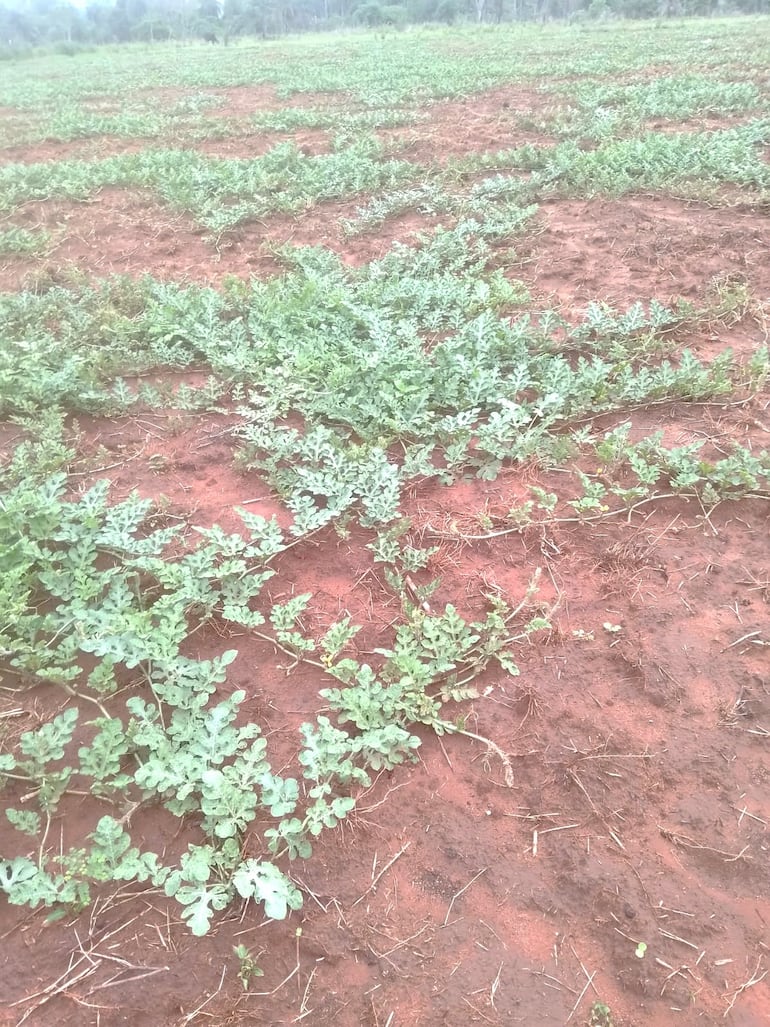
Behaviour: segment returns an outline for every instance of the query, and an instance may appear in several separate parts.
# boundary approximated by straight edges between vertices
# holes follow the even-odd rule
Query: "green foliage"
[[[244,221],[277,211],[289,212],[303,209],[314,203],[394,185],[415,176],[417,168],[405,162],[378,159],[365,137],[346,148],[319,156],[307,156],[291,142],[280,143],[263,156],[252,160],[216,160],[190,150],[150,150],[93,161],[61,161],[32,164],[10,164],[0,169],[0,212],[11,210],[23,202],[55,196],[82,201],[104,186],[147,189],[156,193],[162,201],[176,209],[189,211],[200,224],[218,234]]]
[[[273,863],[249,859],[241,864],[233,877],[233,883],[237,892],[241,897],[262,902],[265,908],[266,915],[274,919],[285,919],[290,909],[300,909],[302,902],[301,893]]]
[[[399,516],[401,491],[407,481],[433,477],[448,482],[465,470],[493,479],[506,461],[563,459],[570,446],[563,427],[583,416],[666,399],[704,400],[729,394],[748,375],[757,388],[767,363],[758,349],[748,372],[726,353],[707,366],[685,350],[675,359],[664,359],[674,327],[709,317],[709,311],[636,304],[621,314],[599,303],[590,304],[581,323],[569,324],[551,310],[536,316],[515,311],[527,299],[524,289],[487,266],[491,251],[480,222],[467,221],[450,230],[438,229],[415,247],[395,246],[386,257],[360,269],[345,267],[334,255],[311,249],[285,251],[294,268],[281,278],[220,292],[211,289],[115,279],[95,288],[6,296],[1,303],[8,341],[5,366],[0,357],[0,403],[26,416],[45,406],[48,467],[67,460],[51,405],[59,402],[90,412],[131,410],[145,400],[121,384],[121,375],[164,367],[210,368],[211,382],[192,395],[146,396],[145,401],[207,408],[229,391],[240,398],[242,463],[265,473],[294,516],[292,534],[300,537],[354,510],[364,526],[394,523]],[[262,617],[250,604],[270,572],[245,576],[247,561],[257,553],[244,543],[209,534],[209,543],[159,572],[159,583],[185,596],[184,610],[210,616],[218,602],[225,618],[245,626],[259,626]],[[18,360],[13,340],[24,337],[26,360]]]
[[[636,130],[649,120],[663,119],[673,123],[698,116],[752,112],[763,106],[761,96],[754,83],[729,81],[701,74],[687,74],[679,76],[662,76],[626,84],[598,81],[584,81],[566,91],[560,84],[546,89],[564,95],[572,106],[554,112],[550,118],[539,123],[539,127],[563,137],[603,140]]]
[[[468,624],[450,603],[440,615],[429,614],[418,607],[411,607],[407,621],[398,627],[393,648],[376,650],[386,661],[378,674],[370,666],[346,659],[330,669],[347,687],[322,690],[321,694],[337,714],[340,724],[352,723],[362,732],[357,742],[360,746],[370,745],[373,731],[386,731],[395,740],[394,727],[405,729],[411,723],[422,723],[441,733],[449,728],[442,716],[443,705],[449,701],[461,701],[478,695],[471,683],[494,660],[504,671],[515,676],[519,672],[513,657],[513,646],[535,631],[549,626],[545,619],[534,619],[512,634],[512,623],[525,603],[512,612],[498,597],[490,597],[491,610],[483,621]],[[388,755],[382,765],[389,766],[402,759],[400,750]]]
[[[0,231],[0,257],[15,255],[29,256],[38,254],[45,251],[50,239],[49,233],[42,231],[32,231],[19,227],[11,227]]]
[[[236,957],[239,961],[239,966],[238,977],[242,984],[245,991],[249,989],[252,979],[256,977],[262,977],[264,973],[247,947],[243,943],[234,947],[233,951]]]
[[[630,442],[630,425],[626,423],[593,440],[576,442],[575,454],[586,467],[600,465],[593,475],[586,473],[577,465],[563,470],[570,473],[575,483],[563,485],[562,496],[572,494],[576,497],[565,501],[572,512],[563,517],[557,510],[558,496],[536,487],[529,488],[533,498],[510,508],[502,522],[515,526],[507,530],[518,530],[530,524],[573,519],[576,513],[580,519],[593,519],[614,515],[641,502],[646,502],[658,496],[678,496],[697,499],[704,511],[726,501],[734,501],[747,496],[766,498],[770,497],[770,450],[754,452],[734,444],[728,454],[715,458],[704,458],[702,451],[709,448],[707,439],[670,449],[662,444],[663,432],[654,433],[635,443]],[[487,527],[496,528],[497,521],[491,518]]]
[[[20,483],[6,495],[0,519],[0,551],[12,578],[0,610],[2,661],[30,677],[56,682],[88,699],[91,692],[115,691],[117,669],[140,670],[155,699],[151,704],[134,695],[125,702],[126,718],[102,716],[91,723],[94,737],[71,756],[80,709],[75,705],[19,738],[19,756],[4,755],[0,772],[33,783],[38,807],[50,818],[74,777],[87,780],[95,796],[134,795],[138,803],[158,799],[177,817],[196,811],[203,831],[213,842],[187,854],[177,870],[161,867],[155,854],[138,852],[125,829],[109,816],[100,820],[88,850],[69,850],[59,858],[64,877],[15,859],[3,861],[3,886],[12,902],[52,905],[87,902],[90,883],[111,880],[150,881],[178,897],[193,932],[204,933],[213,914],[243,890],[244,875],[208,884],[211,874],[225,875],[236,869],[232,846],[261,809],[276,819],[294,811],[299,795],[296,781],[272,775],[257,725],[234,726],[244,691],[210,705],[210,698],[236,654],[233,650],[209,661],[191,660],[179,652],[190,629],[189,616],[234,616],[233,581],[249,581],[237,598],[245,611],[269,574],[253,572],[283,548],[276,524],[245,513],[251,538],[224,535],[219,529],[201,530],[203,544],[177,561],[162,558],[166,547],[178,538],[178,529],[142,530],[151,504],[136,497],[109,507],[106,482],[98,484],[74,503],[63,499],[63,476],[40,487]],[[252,882],[252,897],[268,902],[273,913],[281,910],[279,881],[265,869]],[[41,823],[34,812],[7,811],[11,824],[25,833],[37,833]],[[45,613],[18,605],[25,594],[47,597]],[[96,656],[97,666],[87,676],[79,665],[80,652]],[[286,901],[296,907],[297,889],[288,889]]]
[[[33,837],[39,834],[41,829],[41,821],[39,815],[33,811],[29,810],[22,811],[10,808],[5,809],[6,817],[13,827],[22,832]],[[7,766],[9,770],[15,765],[8,761]]]
[[[541,25],[505,24],[512,9],[502,9],[504,24],[474,26],[467,24],[430,32],[390,33],[384,46],[381,32],[293,35],[277,43],[263,38],[258,43],[259,60],[253,60],[254,39],[214,48],[205,42],[180,48],[175,38],[212,32],[211,23],[192,18],[182,22],[165,10],[161,19],[148,17],[142,27],[130,25],[119,10],[97,24],[80,16],[74,23],[58,16],[67,6],[46,13],[30,37],[17,38],[18,26],[7,25],[2,39],[15,39],[17,53],[44,43],[51,30],[75,43],[79,27],[89,27],[113,40],[154,39],[153,45],[138,46],[6,62],[0,104],[26,109],[71,104],[85,98],[125,97],[143,88],[179,85],[198,93],[220,87],[274,82],[283,97],[293,93],[347,93],[372,105],[469,94],[507,82],[529,80],[540,82],[558,68],[562,77],[631,74],[654,65],[665,65],[671,77],[713,70],[718,83],[729,63],[738,63],[748,73],[766,70],[766,39],[763,21],[754,17],[722,18],[676,25],[671,31],[651,31],[618,19],[565,31],[564,24]],[[295,31],[308,26],[308,8],[276,8],[275,14],[233,15],[225,9],[228,36]],[[476,21],[476,8],[446,0],[409,6],[416,21]],[[611,14],[658,17],[659,7],[640,0],[610,0]],[[541,8],[527,5],[516,8],[516,18],[540,18]],[[338,6],[329,6],[331,24],[338,29],[345,23]],[[571,13],[563,3],[550,8],[559,19]],[[487,5],[482,14],[495,21],[498,8]],[[694,4],[689,0],[678,10],[691,13]],[[313,25],[319,25],[319,11],[312,11]],[[40,75],[41,66],[51,69],[51,76]],[[713,8],[710,2],[700,10],[705,14]],[[354,18],[355,7],[345,9]]]
[[[609,1006],[604,1003],[598,1001],[593,1003],[589,1012],[588,1027],[614,1027],[616,1022]]]
[[[18,696],[42,685],[63,704],[0,757],[13,844],[0,861],[0,888],[12,904],[78,911],[104,883],[131,881],[173,897],[193,934],[206,934],[218,913],[236,901],[258,902],[268,917],[284,919],[303,901],[287,867],[312,855],[314,840],[349,817],[373,775],[416,758],[415,724],[441,734],[466,733],[447,705],[478,698],[477,677],[489,667],[515,677],[521,645],[550,626],[531,589],[515,610],[495,592],[482,619],[470,623],[451,602],[427,603],[440,584],[426,579],[437,550],[418,541],[401,515],[404,490],[429,478],[447,484],[470,474],[491,481],[510,465],[561,469],[557,492],[533,485],[505,516],[481,515],[482,530],[502,533],[549,521],[590,522],[664,495],[695,499],[706,516],[716,503],[769,494],[770,459],[765,451],[710,446],[707,440],[668,448],[660,435],[632,439],[626,424],[595,435],[589,425],[598,413],[618,424],[638,405],[744,397],[767,381],[768,357],[761,346],[742,363],[725,351],[707,364],[679,345],[678,334],[749,310],[749,293],[725,284],[703,309],[654,301],[619,311],[595,301],[572,323],[553,310],[532,310],[527,289],[507,272],[540,198],[733,184],[759,203],[768,188],[764,99],[747,72],[767,64],[755,35],[731,23],[718,50],[705,37],[628,39],[617,32],[496,34],[464,49],[444,36],[336,39],[334,61],[323,42],[285,41],[296,61],[264,44],[261,62],[245,62],[235,46],[204,62],[195,47],[178,51],[173,69],[138,48],[106,69],[97,56],[81,55],[90,77],[39,75],[37,65],[14,70],[0,90],[0,101],[25,108],[6,122],[2,141],[118,135],[162,140],[162,147],[105,159],[6,164],[0,173],[4,210],[56,196],[84,199],[106,185],[149,190],[217,235],[273,211],[300,212],[323,200],[368,197],[344,228],[353,236],[408,210],[451,223],[358,268],[319,248],[280,246],[284,273],[270,281],[225,281],[217,288],[121,278],[0,295],[0,414],[14,421],[20,437],[0,476],[0,668]],[[154,504],[135,495],[113,504],[106,481],[83,490],[66,474],[76,459],[77,430],[66,414],[119,415],[149,408],[238,411],[239,465],[259,471],[293,517],[288,529],[242,509],[240,533],[192,523],[158,529]],[[374,130],[423,122],[425,101],[543,77],[557,61],[563,76],[591,76],[570,86],[571,110],[550,108],[538,126],[563,141],[474,155],[425,171],[410,162],[388,160]],[[365,533],[370,554],[401,605],[401,615],[364,663],[352,646],[359,628],[347,613],[315,635],[312,595],[266,591],[285,551],[326,526]],[[224,687],[236,650],[196,659],[192,634],[207,623],[236,636],[245,631],[324,674],[326,711],[301,726],[294,772],[274,772],[262,727],[246,715],[247,688]],[[255,127],[282,132],[314,127],[334,132],[333,152],[314,158],[285,142],[255,160],[220,160],[174,145],[212,134],[252,133]],[[280,93],[327,92],[329,105],[244,114],[239,122],[210,116],[220,88],[269,81]],[[169,863],[134,844],[132,822],[147,804],[193,828],[195,841]],[[110,811],[72,848],[50,846],[49,829],[66,807],[67,791],[89,794]],[[760,117],[719,132],[640,132],[649,120],[743,112]],[[189,93],[167,106],[136,97],[116,114],[94,97],[180,83]],[[0,236],[3,252],[30,255],[48,244],[44,234],[10,226]],[[175,388],[140,384],[147,374],[170,369],[207,375],[204,385]],[[741,54],[746,82],[715,77],[728,53]],[[238,946],[243,988],[260,972],[254,956]],[[646,83],[634,71],[664,59],[671,76]],[[238,676],[259,687],[261,667],[238,667]],[[375,3],[368,16],[392,24],[397,16]],[[633,77],[618,87],[605,79],[619,69]]]
[[[358,629],[347,616],[331,626],[317,644],[299,629],[311,596],[304,594],[271,606],[268,619],[276,643],[301,655],[320,647],[328,672],[347,686],[322,693],[336,712],[340,727],[324,716],[302,726],[302,782],[273,773],[259,725],[238,720],[246,691],[215,695],[237,653],[231,650],[209,660],[191,659],[180,651],[193,626],[217,614],[252,627],[265,619],[250,607],[270,573],[266,564],[285,547],[277,524],[243,512],[247,537],[198,528],[199,546],[172,557],[169,548],[178,546],[181,528],[147,529],[150,503],[135,496],[111,506],[106,482],[98,483],[75,501],[64,497],[64,475],[42,483],[20,482],[5,495],[0,518],[0,554],[11,578],[0,607],[2,663],[20,673],[19,686],[43,680],[57,684],[76,700],[55,717],[19,737],[18,754],[6,753],[0,761],[0,777],[32,785],[36,805],[49,824],[68,788],[85,786],[100,800],[130,802],[132,811],[149,802],[161,804],[172,816],[194,818],[206,841],[190,845],[176,865],[164,865],[156,853],[139,850],[123,820],[105,814],[88,839],[89,845],[49,856],[42,848],[38,865],[21,855],[0,859],[0,886],[13,904],[80,908],[89,902],[93,886],[109,881],[134,881],[162,888],[182,906],[181,915],[194,935],[206,934],[216,914],[238,897],[262,903],[267,916],[282,919],[301,904],[301,894],[273,859],[310,857],[313,839],[349,816],[355,807],[354,788],[371,784],[369,772],[392,768],[412,756],[420,741],[408,729],[415,721],[450,731],[440,715],[443,702],[473,696],[470,681],[493,657],[513,673],[505,605],[497,601],[486,621],[468,626],[450,605],[439,618],[412,609],[385,656],[382,678],[342,653]],[[133,693],[113,715],[106,715],[98,696],[114,693],[128,671],[151,699]],[[37,810],[10,809],[6,818],[22,835],[47,835]],[[247,830],[264,843],[264,856],[241,859],[241,842]],[[104,714],[82,725],[81,705],[94,702]],[[406,546],[402,554],[405,566],[419,567],[426,557]],[[88,672],[83,667],[83,653],[97,661]],[[235,582],[247,591],[234,595]]]
[[[770,171],[762,156],[762,149],[770,138],[770,121],[760,118],[734,128],[715,131],[670,133],[649,131],[629,138],[616,138],[613,127],[600,134],[604,141],[596,148],[584,149],[572,141],[550,146],[528,146],[467,157],[455,163],[455,170],[462,173],[513,168],[531,173],[525,184],[518,183],[515,187],[520,202],[525,203],[547,196],[619,196],[638,189],[676,190],[680,193],[690,190],[697,194],[710,184],[733,183],[746,189],[749,196],[761,198],[770,185]]]

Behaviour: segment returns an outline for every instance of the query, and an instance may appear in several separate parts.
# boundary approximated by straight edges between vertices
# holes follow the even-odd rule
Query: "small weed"
[[[758,305],[753,299],[748,283],[741,276],[729,275],[716,277],[711,283],[708,312],[703,313],[713,321],[729,325],[740,322],[748,313]]]
[[[14,255],[21,256],[29,256],[38,255],[45,252],[50,242],[50,234],[44,231],[32,231],[19,227],[13,227],[0,231],[0,258]]]
[[[264,976],[264,972],[259,966],[247,946],[243,944],[239,944],[233,948],[234,954],[239,961],[238,977],[242,984],[244,990],[248,991],[251,985],[252,981],[256,978]]]
[[[610,1007],[601,1002],[597,1001],[592,1005],[587,1023],[587,1027],[618,1027],[617,1022],[614,1018]]]

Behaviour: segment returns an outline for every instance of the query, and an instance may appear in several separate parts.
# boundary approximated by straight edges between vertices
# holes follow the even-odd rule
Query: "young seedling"
[[[243,944],[238,944],[233,950],[236,957],[239,961],[238,977],[245,991],[248,991],[254,978],[256,978],[264,976],[264,972],[259,966],[247,946]]]

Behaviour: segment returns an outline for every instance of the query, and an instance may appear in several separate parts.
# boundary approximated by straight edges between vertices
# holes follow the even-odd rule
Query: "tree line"
[[[201,40],[221,45],[236,37],[254,35],[266,37],[289,33],[337,29],[352,25],[402,27],[411,23],[453,23],[463,21],[500,23],[504,21],[565,19],[588,20],[614,17],[639,18],[745,13],[750,14],[770,13],[770,0],[398,0],[198,0],[94,0],[83,7],[61,0],[17,0],[13,4],[0,5],[0,52],[7,56],[37,47],[53,46],[67,53],[89,45],[138,41]]]

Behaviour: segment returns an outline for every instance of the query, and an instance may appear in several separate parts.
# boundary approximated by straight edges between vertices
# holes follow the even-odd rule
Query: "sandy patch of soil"
[[[757,111],[748,113],[736,113],[732,115],[719,114],[703,115],[681,120],[655,118],[645,122],[642,130],[674,134],[679,133],[716,132],[728,130],[750,122],[760,116]]]
[[[52,247],[43,261],[9,261],[0,270],[0,283],[5,288],[16,288],[37,278],[65,279],[72,269],[96,276],[115,274],[141,275],[147,273],[168,279],[181,278],[198,281],[218,279],[225,274],[267,274],[279,271],[275,261],[258,247],[232,246],[223,255],[187,215],[176,214],[161,206],[152,198],[119,189],[104,189],[90,201],[78,204],[62,201],[52,201],[26,205],[17,222],[27,227],[43,227],[52,232]]]

